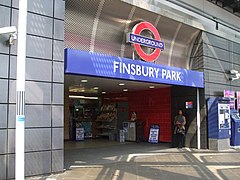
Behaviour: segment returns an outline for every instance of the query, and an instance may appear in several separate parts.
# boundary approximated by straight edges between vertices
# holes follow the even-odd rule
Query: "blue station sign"
[[[141,45],[153,48],[161,48],[159,49],[164,50],[164,47],[165,45],[163,41],[160,41],[153,39],[143,36],[130,33],[128,33],[127,36],[127,42],[133,43],[137,43]]]
[[[158,31],[154,25],[148,22],[140,22],[134,26],[132,32],[128,33],[127,34],[126,39],[128,43],[132,43],[134,47],[135,50],[141,59],[148,62],[152,62],[156,60],[159,56],[161,54],[161,50],[164,50],[164,43],[161,39],[160,35]],[[153,34],[154,38],[149,38],[141,35],[142,32],[146,30],[146,31],[150,31]],[[141,46],[145,46],[150,47],[154,49],[152,53],[149,54],[149,53],[144,52],[144,51]]]
[[[167,66],[141,61],[124,58],[108,55],[71,49],[65,49],[65,73],[69,74],[88,75],[100,77],[104,77],[120,79],[140,81],[167,84],[185,86],[204,88],[204,80],[202,72],[195,71],[179,68]]]

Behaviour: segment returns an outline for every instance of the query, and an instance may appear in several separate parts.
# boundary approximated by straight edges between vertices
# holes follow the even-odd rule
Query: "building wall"
[[[224,38],[219,37],[209,33],[203,33],[203,48],[205,83],[205,92],[206,98],[214,96],[223,96],[223,90],[226,89],[234,90],[235,91],[240,90],[240,85],[239,80],[229,81],[230,76],[229,72],[232,68],[240,72],[240,44],[236,43]]]
[[[196,40],[192,50],[190,64],[191,69],[202,71],[204,72],[205,84],[205,88],[200,90],[200,107],[201,129],[201,148],[208,148],[208,133],[207,126],[208,128],[207,113],[207,108],[206,106],[208,98],[213,97],[219,97],[223,96],[223,91],[226,89],[237,91],[240,91],[240,85],[239,80],[231,81],[229,79],[230,75],[229,70],[234,69],[240,72],[240,44],[239,44],[228,39],[217,36],[206,32],[202,32]]]
[[[213,3],[208,1],[209,0],[179,0],[177,3],[178,5],[178,3],[185,7],[190,8],[196,11],[197,10],[201,11],[204,14],[212,18],[214,17],[217,18],[217,22],[219,20],[223,22],[227,22],[228,24],[237,28],[240,28],[240,24],[235,22],[240,22],[240,20],[238,16],[233,14],[234,13],[229,12],[222,8],[215,5],[213,1]],[[172,0],[171,1],[171,2],[176,3]]]
[[[127,101],[129,109],[128,108],[129,116],[129,120],[131,116],[132,111],[137,113],[137,120],[146,122],[145,123],[144,130],[144,136],[145,140],[148,140],[149,134],[149,130],[151,126],[151,125],[156,124],[160,125],[160,130],[159,141],[164,142],[170,142],[172,141],[171,116],[171,89],[172,88],[169,87],[165,88],[155,89],[149,90],[132,92],[128,92],[119,94],[113,94],[105,95],[104,98],[107,98],[111,100],[103,100],[106,102],[110,101],[111,102]]]
[[[179,67],[187,68],[204,72],[205,76],[205,88],[200,90],[201,136],[201,148],[207,148],[208,141],[206,100],[211,96],[221,96],[224,89],[238,89],[237,81],[231,83],[228,79],[230,69],[234,67],[235,69],[239,67],[237,60],[239,59],[239,45],[236,43],[239,38],[239,32],[227,25],[234,26],[237,30],[240,19],[233,14],[211,3],[204,0],[199,1],[195,0],[190,2],[189,0],[173,1],[124,0],[118,1],[98,0],[89,2],[83,1],[67,0],[66,5],[65,47],[89,51],[93,51],[123,57],[132,57],[132,50],[130,45],[125,44],[125,33],[130,31],[133,24],[128,22],[136,22],[140,20],[145,20],[154,23],[161,35],[162,40],[166,41],[166,48],[156,62],[162,64]],[[186,141],[195,146],[196,142],[195,130],[196,126],[196,118],[191,118],[191,135],[193,137]],[[177,46],[181,46],[187,48],[184,52]],[[182,96],[189,96],[187,92],[182,94]],[[220,22],[216,29],[216,21]],[[125,9],[124,13],[121,9]],[[199,30],[203,30],[201,34]],[[174,97],[178,97],[177,93]]]
[[[26,73],[26,104],[25,113],[26,117],[25,130],[25,176],[40,174],[44,174],[63,170],[63,109],[64,87],[64,58],[63,54],[64,42],[64,22],[65,2],[62,0],[33,0],[28,1],[27,28]],[[15,164],[15,114],[16,74],[17,43],[9,47],[6,43],[8,37],[5,35],[0,35],[0,88],[1,86],[0,96],[0,179],[5,179],[14,178]],[[18,20],[18,0],[0,0],[0,27],[9,26],[13,25],[17,26]]]
[[[171,142],[172,138],[171,121],[171,88],[162,88],[158,89],[150,90],[135,92],[130,92],[128,95],[129,108],[129,112],[137,112],[137,117],[139,120],[143,120],[145,121],[144,132],[144,136],[146,140],[148,140],[150,127],[154,124],[158,124],[160,127],[159,141],[164,142]]]
[[[131,5],[120,0],[100,0],[88,1],[84,0],[80,1],[74,0],[67,0],[66,5],[65,32],[65,37],[64,39],[66,48],[70,48],[87,51],[97,52],[110,55],[129,58],[133,58],[133,54],[134,50],[132,45],[126,42],[126,33],[131,32],[134,25],[141,21],[146,21],[151,23],[156,27],[160,34],[161,38],[165,43],[165,49],[154,63],[184,68],[188,69],[189,53],[191,51],[191,47],[195,39],[199,32],[199,30],[183,23],[173,20],[159,14]],[[140,59],[135,52],[135,59]]]
[[[42,174],[59,171],[63,170],[63,127],[64,65],[63,61],[64,35],[64,18],[65,4],[63,0],[28,0],[28,9],[27,45],[26,74],[26,128],[25,132],[26,138],[26,175]],[[149,21],[153,23],[159,23],[159,29],[168,40],[169,48],[171,45],[172,38],[176,33],[176,43],[172,51],[177,53],[170,56],[177,59],[178,49],[177,45],[186,42],[191,42],[195,38],[189,39],[189,34],[193,35],[198,33],[198,30],[183,23],[186,19],[175,21],[152,12],[118,1],[107,1],[103,4],[98,1],[89,6],[89,1],[78,1],[85,4],[81,12],[75,5],[67,10],[70,13],[80,12],[83,19],[77,23],[80,27],[65,30],[72,35],[66,36],[70,47],[72,42],[80,46],[87,43],[79,49],[94,50],[120,56],[127,56],[131,53],[129,46],[124,46],[124,32],[129,30],[128,21],[131,20],[135,21],[141,19]],[[229,69],[235,69],[240,71],[240,45],[227,39],[216,36],[209,33],[203,32],[201,37],[202,41],[197,42],[194,46],[199,45],[198,53],[191,57],[200,64],[195,70],[202,70],[205,75],[205,89],[200,91],[201,98],[201,138],[205,148],[207,141],[206,98],[214,96],[221,96],[224,89],[239,90],[240,88],[239,81],[228,81]],[[6,44],[7,36],[1,34],[0,39],[0,116],[0,179],[13,178],[14,176],[15,102],[16,66],[16,44],[9,48]],[[0,0],[0,27],[15,25],[17,26],[18,6],[18,0]],[[160,57],[166,57],[159,60],[162,63],[182,67],[186,67],[186,62],[181,59],[174,61],[169,61],[169,52],[165,51]],[[98,25],[99,28],[94,35],[93,25]],[[83,34],[77,34],[76,29],[83,28]],[[119,7],[126,8],[129,13],[121,12]],[[227,16],[222,16],[224,21],[226,17],[230,18],[233,16],[226,12]],[[219,10],[217,15],[225,14],[225,11]],[[209,6],[203,5],[200,9],[206,10]],[[184,52],[191,45],[189,44],[180,52]],[[239,18],[231,24],[238,25]],[[97,20],[96,13],[98,10],[101,12]],[[108,42],[117,42],[117,46],[107,43]],[[183,54],[183,59],[188,57],[188,53]],[[213,33],[217,32],[215,26],[210,26],[214,29]],[[177,27],[181,28],[179,32],[173,31],[169,31],[178,29]],[[168,25],[173,29],[164,29]],[[109,32],[103,31],[106,26]],[[71,24],[67,24],[71,28],[75,24]],[[89,39],[85,39],[88,32]],[[103,44],[108,44],[104,47],[100,46]],[[203,1],[195,6],[200,6]],[[73,2],[74,1],[68,0],[67,3]],[[194,0],[194,6],[198,1]],[[175,15],[175,20],[179,16]],[[219,26],[219,31],[223,27]],[[116,52],[116,48],[121,50]],[[119,36],[119,32],[123,32]],[[77,40],[81,40],[80,44]]]
[[[204,68],[203,70],[205,78],[205,90],[204,88],[205,103],[201,110],[201,115],[207,119],[207,113],[206,103],[208,98],[213,97],[223,96],[223,91],[226,89],[237,91],[240,91],[240,85],[239,80],[231,81],[229,79],[230,75],[229,71],[232,69],[236,70],[240,72],[240,44],[236,43],[224,38],[208,33],[203,33],[202,37],[203,39],[203,58]],[[207,121],[206,119],[205,127],[206,127],[205,131],[207,135]]]
[[[200,106],[201,130],[201,148],[208,148],[208,133],[207,126],[208,128],[207,113],[207,106],[206,108],[207,99],[211,97],[223,96],[223,90],[228,89],[236,91],[240,91],[240,85],[239,80],[233,81],[229,80],[230,75],[229,70],[234,69],[240,72],[240,44],[224,38],[205,32],[201,32],[195,42],[191,54],[189,67],[192,69],[204,72],[205,85],[205,89],[200,89]],[[190,92],[180,90],[182,89],[178,87],[177,93],[174,93],[179,97],[181,93],[183,97],[188,97]],[[197,127],[192,125],[195,123],[196,125],[196,117],[192,122],[190,128],[192,128],[191,132],[197,132],[193,129]],[[196,134],[195,134],[192,142],[193,146],[195,146],[196,140]],[[186,136],[186,145],[188,145],[188,136]],[[173,94],[172,101],[174,101],[174,97],[177,96]]]
[[[211,97],[218,97],[223,96],[223,91],[226,89],[237,91],[240,91],[240,85],[239,80],[231,81],[229,79],[230,75],[229,70],[234,69],[240,72],[240,44],[237,43],[225,38],[212,34],[206,32],[202,32],[198,37],[195,42],[192,50],[190,64],[191,69],[202,71],[204,72],[205,85],[204,89],[200,90],[200,104],[201,112],[200,110],[201,118],[201,148],[208,148],[208,133],[207,129],[208,125],[207,116],[207,106],[206,108],[207,99]]]
[[[188,25],[209,33],[212,33],[225,38],[230,39],[235,42],[239,42],[240,38],[240,34],[239,30],[240,19],[234,14],[206,0],[177,0],[179,1],[171,0],[161,0],[163,1],[155,0],[120,0],[126,2],[132,5],[154,12],[158,14]]]
[[[199,89],[199,95],[200,115],[200,142],[201,140],[200,147],[203,148],[208,148],[208,139],[207,120],[207,114],[206,103],[205,92],[205,88],[203,89]],[[191,54],[189,67],[194,70],[200,71],[204,72],[204,61],[203,42],[202,33],[200,33],[196,39],[193,46]],[[197,138],[196,134],[197,132],[196,128],[197,119],[196,121],[196,116],[194,116],[189,127],[190,129],[189,134],[191,138],[187,141],[186,140],[186,144],[188,142],[195,147],[197,146]],[[196,91],[194,91],[194,97],[195,95],[196,97]],[[187,94],[184,95],[187,96]]]

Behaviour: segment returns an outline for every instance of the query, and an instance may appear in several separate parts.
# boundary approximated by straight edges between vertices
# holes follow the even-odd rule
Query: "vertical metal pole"
[[[17,58],[17,70],[16,91],[16,122],[15,143],[15,179],[18,180],[24,180],[25,172],[24,150],[25,143],[24,138],[25,115],[24,106],[25,108],[25,80],[26,48],[26,38],[27,16],[27,0],[19,0],[19,8],[18,29],[18,37]]]
[[[200,109],[199,94],[199,88],[197,88],[197,149],[200,149],[201,148],[200,137]]]

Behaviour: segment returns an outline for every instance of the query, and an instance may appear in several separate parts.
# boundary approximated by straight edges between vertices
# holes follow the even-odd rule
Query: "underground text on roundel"
[[[134,76],[142,76],[151,78],[162,79],[177,81],[182,81],[181,77],[182,73],[183,72],[178,71],[155,67],[141,65],[137,64],[127,63],[115,61],[113,63],[113,67],[114,73],[126,74]]]

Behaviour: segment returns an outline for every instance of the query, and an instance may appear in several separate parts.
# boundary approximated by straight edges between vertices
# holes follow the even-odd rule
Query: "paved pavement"
[[[121,144],[117,143],[110,146],[104,145],[101,147],[75,148],[66,148],[65,153],[65,165],[66,171],[62,173],[46,176],[42,176],[27,178],[29,179],[68,180],[123,180],[132,180],[155,179],[166,180],[215,179],[226,180],[224,179],[239,180],[240,178],[240,150],[231,150],[218,152],[207,150],[200,150],[185,148],[181,149],[171,148],[166,144],[164,144],[132,143]]]

